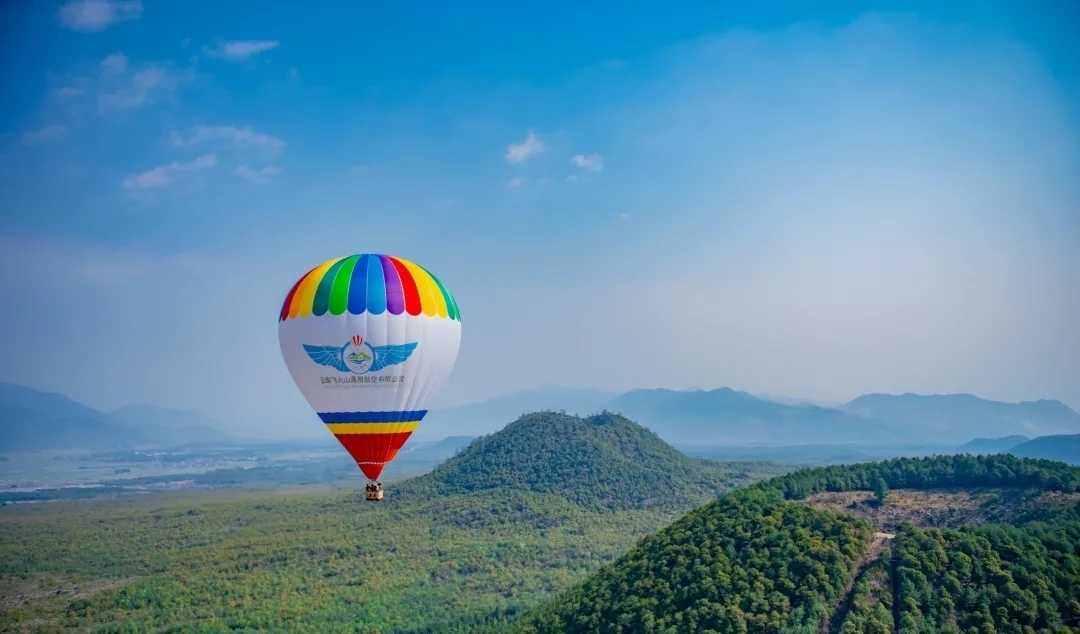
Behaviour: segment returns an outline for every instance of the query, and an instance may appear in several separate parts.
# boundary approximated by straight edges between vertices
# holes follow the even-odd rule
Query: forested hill
[[[600,509],[658,508],[685,511],[715,498],[721,491],[743,482],[731,482],[713,470],[673,448],[647,429],[622,416],[605,413],[584,418],[551,412],[539,412],[523,416],[496,433],[473,441],[468,447],[428,474],[395,487],[387,496],[445,495],[504,489],[560,494],[584,507]]]
[[[1077,632],[1080,621],[1080,470],[1059,463],[1000,455],[975,457],[965,454],[803,470],[727,494],[642,541],[638,546],[582,583],[534,609],[502,630],[519,634],[562,633],[629,634],[633,632],[724,633],[817,632],[918,634],[922,632]],[[1065,500],[1060,513],[1016,526],[996,525],[969,526],[959,530],[922,529],[905,522],[895,535],[879,533],[863,518],[830,510],[820,510],[794,500],[816,492],[876,489],[887,500],[889,487],[924,489],[971,487],[1017,488]]]
[[[507,631],[524,634],[637,633],[815,632],[839,600],[845,584],[872,539],[871,526],[862,519],[785,502],[776,490],[739,490],[689,514],[666,529],[646,538],[626,556],[605,567],[584,582],[530,613]]]
[[[917,458],[897,458],[884,461],[842,466],[838,465],[801,470],[760,483],[755,486],[780,490],[787,499],[801,499],[811,494],[824,491],[872,490],[884,483],[888,488],[921,490],[954,487],[1006,487],[1068,492],[1080,491],[1080,470],[1060,462],[1046,460],[1020,458],[1007,454],[981,456],[964,455]]]

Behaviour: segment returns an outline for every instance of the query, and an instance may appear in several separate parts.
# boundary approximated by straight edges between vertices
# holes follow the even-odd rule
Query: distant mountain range
[[[901,426],[917,436],[943,442],[965,442],[974,437],[999,437],[1013,435],[1032,437],[1054,434],[1080,434],[1080,415],[1059,401],[1053,400],[1028,401],[1014,404],[986,400],[967,394],[931,395],[907,394],[900,395],[874,394],[861,396],[839,407],[842,411]]]
[[[600,411],[619,393],[590,389],[580,389],[550,386],[543,386],[536,388],[517,392],[476,403],[429,412],[415,434],[414,438],[432,440],[452,435],[477,436],[494,432],[526,413],[544,410],[563,411],[569,414],[586,416]]]
[[[1030,440],[1029,438],[1019,435],[1012,435],[999,438],[977,438],[966,443],[961,446],[962,451],[976,455],[986,455],[1000,453],[1006,453],[1013,448]]]
[[[113,418],[123,423],[143,429],[151,428],[161,441],[181,443],[186,442],[216,442],[232,440],[232,436],[224,431],[222,423],[202,412],[195,410],[168,409],[142,404],[125,406],[109,413]]]
[[[493,433],[526,413],[548,411],[587,416],[604,411],[620,414],[655,432],[662,440],[696,454],[695,448],[779,447],[810,446],[914,447],[951,448],[978,453],[1005,451],[1038,436],[1080,434],[1080,415],[1058,401],[1043,400],[1013,404],[986,400],[969,395],[866,395],[834,408],[788,400],[782,403],[727,388],[686,391],[663,389],[639,389],[620,394],[596,390],[546,386],[460,407],[430,412],[407,447],[455,436],[470,437]],[[231,439],[223,424],[200,412],[134,405],[107,413],[82,405],[60,394],[42,392],[14,384],[0,383],[0,451],[180,444],[186,442],[219,442]],[[467,437],[448,441],[450,452],[468,443]]]
[[[662,389],[638,389],[623,394],[606,404],[606,408],[630,418],[649,428],[668,442],[686,445],[772,445],[858,443],[893,444],[907,442],[910,438],[903,427],[875,421],[839,410],[811,405],[790,405],[764,400],[744,392],[721,388],[716,390],[684,392]]]
[[[1063,462],[1076,466],[1080,466],[1080,434],[1075,435],[1052,435],[1039,437],[1023,443],[1008,450],[1010,454],[1024,458],[1038,458]]]
[[[1012,404],[987,400],[966,394],[950,395],[865,395],[837,407],[827,407],[778,396],[780,402],[728,388],[686,391],[662,389],[639,389],[616,395],[596,390],[546,387],[512,394],[480,403],[430,412],[416,435],[431,439],[457,434],[480,435],[496,431],[525,412],[549,410],[584,416],[606,410],[624,415],[654,431],[667,442],[684,446],[900,445],[958,445],[980,437],[1023,436],[1022,440],[1040,435],[1080,433],[1080,415],[1059,401],[1045,400]]]
[[[108,413],[88,407],[60,394],[43,392],[11,383],[0,383],[0,451],[32,451],[44,449],[91,449],[119,447],[176,445],[191,442],[218,442],[232,439],[221,423],[200,412],[187,410],[174,410],[144,405],[133,405]]]

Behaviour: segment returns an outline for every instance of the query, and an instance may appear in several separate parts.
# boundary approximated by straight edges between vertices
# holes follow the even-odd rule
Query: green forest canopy
[[[896,537],[895,550],[884,549],[881,560],[868,559],[860,572],[858,565],[871,540],[871,527],[862,519],[787,501],[822,491],[869,490],[882,479],[888,488],[1011,487],[1070,492],[1080,490],[1080,471],[1063,464],[998,455],[977,457],[964,455],[896,459],[878,463],[806,469],[731,492],[660,531],[580,584],[537,607],[504,628],[516,634],[555,633],[719,633],[817,632],[841,605],[842,588],[851,584],[850,610],[839,614],[840,631],[913,634],[930,631],[975,633],[996,632],[1068,632],[1080,627],[1080,504],[1048,522],[1032,521],[1020,527],[990,525],[956,530],[922,530],[906,523]]]

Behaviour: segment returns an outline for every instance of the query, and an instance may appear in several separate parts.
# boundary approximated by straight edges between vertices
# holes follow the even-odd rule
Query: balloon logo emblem
[[[325,261],[297,280],[288,293],[279,314],[279,343],[286,366],[305,399],[369,479],[375,482],[425,417],[428,404],[452,372],[460,345],[461,325],[457,302],[440,280],[422,267],[402,258],[376,254],[360,254]],[[381,499],[381,487],[369,485],[369,499]]]
[[[319,365],[329,367],[344,373],[364,374],[368,372],[378,372],[387,367],[404,363],[416,348],[417,342],[397,345],[372,346],[365,342],[362,337],[355,335],[351,340],[342,346],[302,345],[313,362]]]

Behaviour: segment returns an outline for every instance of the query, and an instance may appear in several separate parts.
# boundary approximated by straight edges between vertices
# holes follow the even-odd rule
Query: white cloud
[[[65,126],[55,125],[48,125],[36,131],[25,132],[22,136],[22,143],[28,146],[56,140],[64,136],[68,131]]]
[[[580,180],[578,176],[573,174],[566,176],[564,180],[567,182],[576,182]]]
[[[281,139],[255,130],[249,126],[242,128],[231,126],[210,126],[200,125],[189,129],[185,134],[173,130],[170,134],[173,145],[179,147],[186,147],[206,143],[220,143],[241,150],[255,150],[270,155],[275,155],[285,146],[285,142]]]
[[[119,109],[132,108],[154,102],[161,98],[168,98],[172,96],[180,84],[191,78],[189,73],[174,71],[161,66],[151,65],[130,75],[123,85],[114,92],[100,95],[98,100],[101,107]]]
[[[629,218],[630,214],[628,213],[621,213],[616,217],[620,220],[624,220],[628,218]]]
[[[548,150],[545,145],[531,130],[521,144],[510,144],[507,149],[506,160],[512,164],[519,164],[529,159],[530,157]]]
[[[77,97],[85,94],[85,90],[75,87],[68,86],[57,89],[54,93],[57,98],[61,100],[65,100]]]
[[[164,186],[170,182],[179,173],[211,168],[217,164],[217,154],[207,154],[187,163],[174,162],[170,164],[154,168],[141,173],[127,176],[122,183],[123,188],[129,190],[141,190]]]
[[[78,76],[71,78],[66,83],[67,85],[61,86],[53,90],[52,94],[55,99],[62,102],[70,100],[87,94],[93,85],[93,78],[85,76]]]
[[[235,169],[233,173],[237,176],[255,182],[266,182],[272,176],[281,172],[280,166],[267,166],[257,170],[245,165],[241,165]]]
[[[245,59],[277,47],[280,43],[275,40],[238,40],[236,41],[227,41],[222,44],[218,50],[204,49],[209,54],[234,60]]]
[[[123,21],[139,19],[143,9],[141,0],[70,0],[59,9],[58,16],[63,26],[69,29],[82,32],[91,32],[104,30],[110,26]]]
[[[571,159],[571,163],[577,167],[590,171],[599,172],[603,170],[603,161],[600,155],[596,154],[588,155],[583,155],[580,154],[575,156]]]
[[[99,65],[100,69],[103,74],[122,74],[126,72],[128,67],[128,59],[123,53],[113,53],[104,58]]]
[[[506,183],[506,187],[509,189],[517,188],[524,182],[524,178],[514,178]]]

